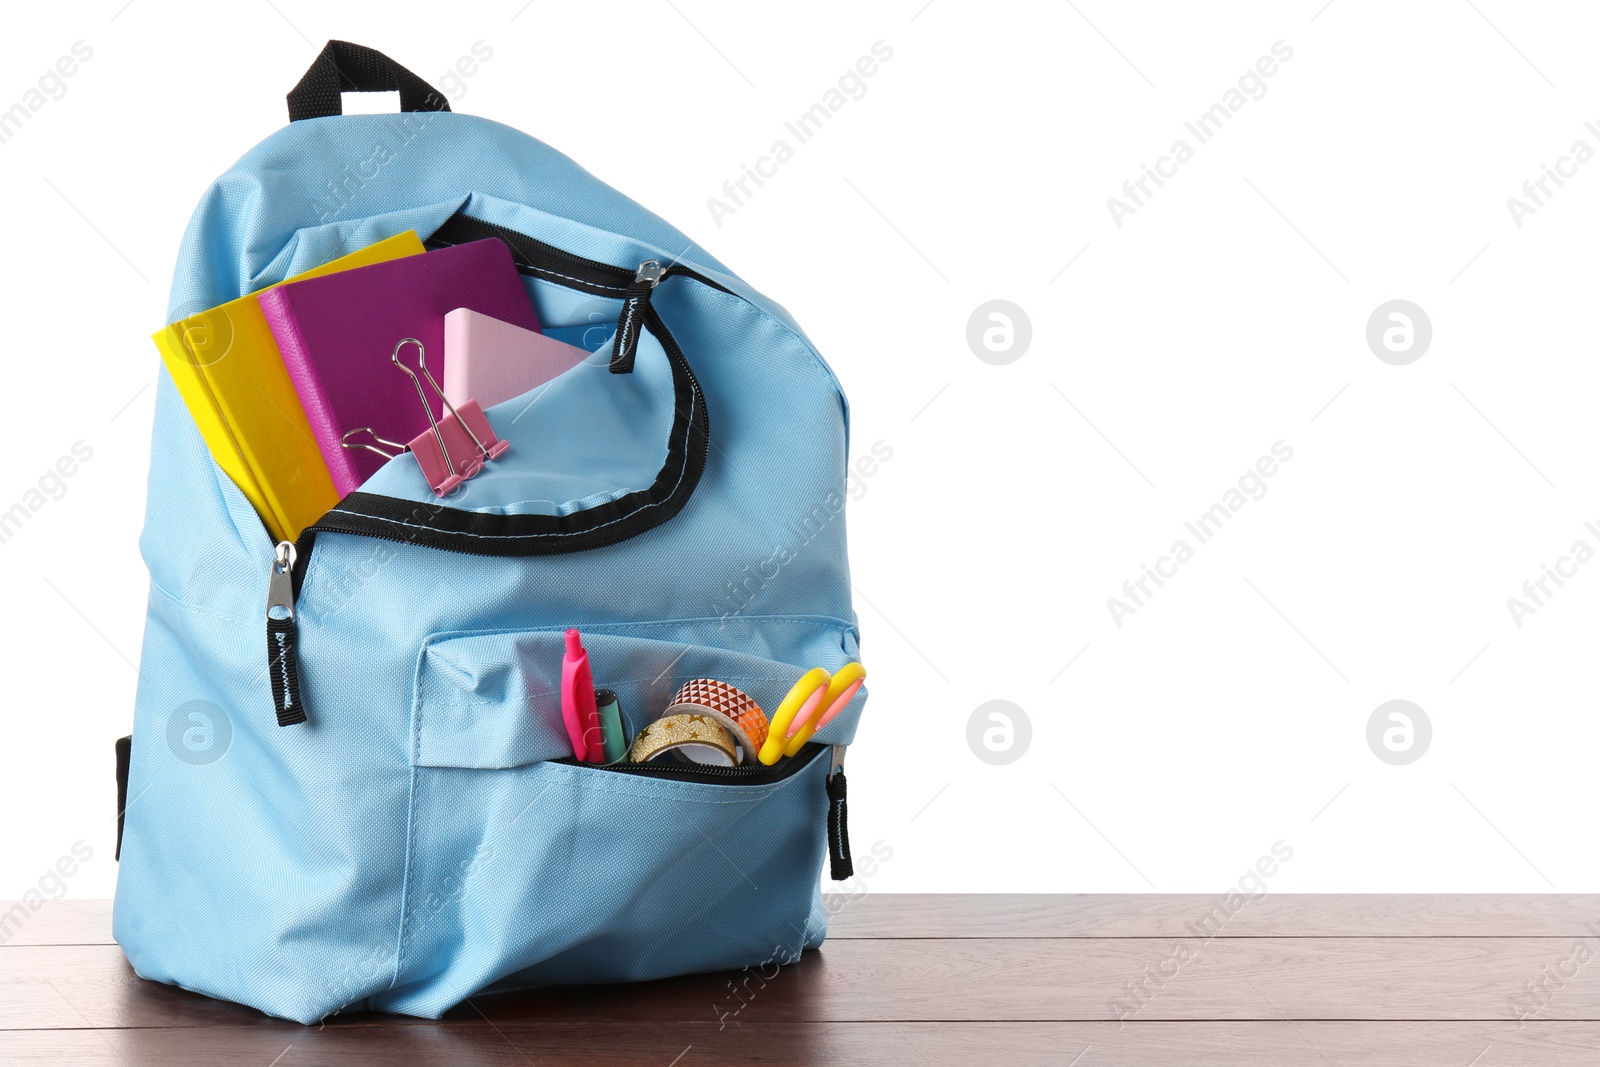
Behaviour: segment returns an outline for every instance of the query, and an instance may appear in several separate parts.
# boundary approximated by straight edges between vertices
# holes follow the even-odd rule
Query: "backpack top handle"
[[[343,115],[341,92],[399,92],[401,112],[450,111],[449,103],[444,95],[427,82],[381,52],[346,41],[330,40],[295,87],[286,95],[290,121]]]

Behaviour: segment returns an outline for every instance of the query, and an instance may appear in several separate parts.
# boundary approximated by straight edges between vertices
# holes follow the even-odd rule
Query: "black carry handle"
[[[401,112],[450,111],[449,103],[443,94],[412,72],[376,50],[345,41],[330,40],[297,85],[286,95],[290,121],[342,115],[342,91],[384,92],[399,90]]]

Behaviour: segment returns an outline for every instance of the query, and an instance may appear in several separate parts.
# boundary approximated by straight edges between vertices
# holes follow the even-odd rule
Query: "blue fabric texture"
[[[549,556],[489,556],[343,533],[317,534],[296,600],[298,664],[307,723],[279,728],[273,715],[263,614],[275,545],[243,495],[215,465],[165,369],[160,372],[143,552],[151,577],[113,932],[138,974],[308,1024],[338,1011],[374,1009],[435,1018],[478,991],[633,980],[791,961],[826,936],[819,875],[826,848],[826,750],[784,779],[762,783],[664,780],[551,761],[570,755],[558,712],[562,629],[582,629],[598,685],[615,689],[634,730],[661,711],[675,687],[694,676],[728,680],[771,710],[805,668],[836,669],[860,655],[845,552],[846,407],[836,379],[792,321],[677,231],[540,142],[480,117],[433,114],[314,118],[290,124],[246,155],[204,194],[181,247],[167,319],[196,313],[409,228],[425,238],[458,211],[604,264],[685,263],[730,291],[677,276],[661,283],[652,302],[702,384],[709,417],[709,459],[688,504],[672,519],[612,546]],[[488,413],[511,450],[446,503],[486,514],[567,514],[648,486],[662,465],[674,410],[668,357],[653,334],[642,335],[634,374],[610,374],[605,363],[621,302],[530,277],[524,283],[543,323],[566,338],[594,335],[596,359]],[[363,492],[434,505],[413,458],[402,455],[377,472]],[[854,737],[865,691],[815,739],[843,746]]]

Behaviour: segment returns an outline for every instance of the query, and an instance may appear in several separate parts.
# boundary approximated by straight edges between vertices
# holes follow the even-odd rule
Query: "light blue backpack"
[[[563,630],[580,627],[598,685],[615,690],[634,733],[690,678],[721,678],[770,710],[806,668],[836,669],[859,656],[845,548],[847,408],[837,380],[789,316],[657,218],[540,142],[492,121],[457,114],[413,74],[371,50],[333,41],[290,97],[292,122],[242,158],[201,199],[179,253],[167,321],[176,321],[410,228],[433,248],[495,235],[509,244],[542,324],[597,354],[544,389],[487,411],[511,450],[449,498],[436,498],[409,455],[391,461],[294,544],[275,545],[243,494],[213,462],[170,377],[160,375],[142,553],[152,576],[133,737],[119,742],[120,862],[113,931],[138,974],[308,1024],[335,1012],[370,1009],[434,1017],[476,993],[563,983],[614,982],[790,962],[826,936],[820,862],[829,853],[835,879],[850,876],[841,757],[858,724],[864,691],[800,753],[773,766],[575,765],[558,709]],[[340,115],[339,89],[400,89],[403,115]]]

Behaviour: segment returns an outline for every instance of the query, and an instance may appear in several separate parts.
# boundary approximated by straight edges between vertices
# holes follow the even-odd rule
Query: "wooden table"
[[[828,944],[735,1002],[724,973],[633,986],[550,990],[470,1001],[441,1022],[382,1016],[339,1017],[320,1027],[303,1027],[135,977],[109,935],[110,902],[52,902],[39,911],[0,950],[0,1064],[306,1067],[313,1064],[512,1065],[561,1063],[674,1065],[855,1063],[988,1067],[1069,1067],[1270,1064],[1276,1067],[1600,1065],[1600,896],[1266,896],[1217,921],[1218,896],[928,896],[875,894],[848,902],[835,919]]]

